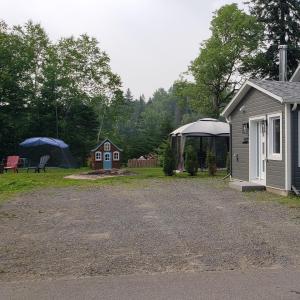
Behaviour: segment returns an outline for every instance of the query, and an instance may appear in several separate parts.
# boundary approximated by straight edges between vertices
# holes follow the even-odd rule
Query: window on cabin
[[[104,143],[104,151],[110,151],[111,147],[110,143],[109,142],[105,142],[107,143]]]
[[[272,160],[282,160],[282,115],[283,114],[279,113],[277,114],[273,114],[268,116],[269,135],[268,136],[269,144],[268,142],[269,149],[268,158]]]
[[[102,153],[98,151],[96,152],[95,153],[95,161],[101,161],[102,159]]]
[[[273,124],[273,153],[278,154],[280,154],[280,122],[280,118],[276,118],[272,120]]]
[[[113,153],[113,160],[115,161],[119,161],[119,153],[120,152],[116,151]]]

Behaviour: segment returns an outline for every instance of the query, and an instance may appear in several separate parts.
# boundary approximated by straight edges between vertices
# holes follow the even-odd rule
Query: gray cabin
[[[262,80],[250,80],[246,81],[232,100],[223,111],[222,114],[230,125],[231,135],[231,178],[249,182],[265,186],[268,190],[284,195],[288,194],[292,190],[297,193],[300,189],[300,66],[296,71],[290,80],[286,82],[286,47],[281,45],[280,62],[280,81]]]

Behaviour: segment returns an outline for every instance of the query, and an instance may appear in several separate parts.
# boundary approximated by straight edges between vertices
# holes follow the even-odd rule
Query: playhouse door
[[[112,169],[112,165],[111,154],[110,152],[105,152],[104,155],[104,161],[103,166],[104,170],[110,170]]]

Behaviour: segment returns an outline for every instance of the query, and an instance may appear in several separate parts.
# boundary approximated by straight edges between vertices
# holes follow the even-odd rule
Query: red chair
[[[6,162],[6,164],[4,166],[4,170],[7,172],[8,169],[12,169],[13,171],[18,173],[18,166],[19,160],[19,156],[8,156]]]

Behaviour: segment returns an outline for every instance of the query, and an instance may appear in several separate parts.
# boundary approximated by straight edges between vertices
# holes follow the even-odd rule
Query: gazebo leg
[[[205,159],[203,155],[204,151],[203,153],[203,138],[204,137],[200,136],[200,168],[202,172],[204,171],[204,167]]]
[[[214,146],[213,152],[215,157],[215,161],[217,165],[217,158],[216,145],[216,138],[214,135],[213,141],[214,139],[213,148]],[[217,167],[219,166],[215,166]]]

